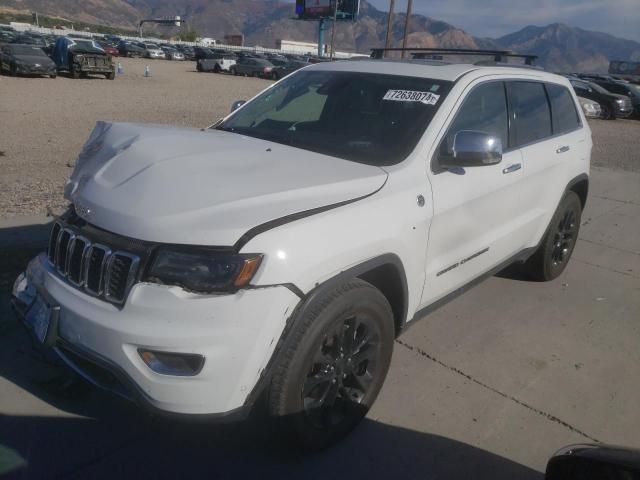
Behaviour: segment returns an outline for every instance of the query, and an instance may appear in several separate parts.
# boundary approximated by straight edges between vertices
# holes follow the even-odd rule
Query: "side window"
[[[545,138],[551,136],[552,132],[551,123],[551,114],[544,86],[542,83],[518,81],[508,83],[509,96],[514,118],[514,138],[515,146],[522,146]]]
[[[553,133],[556,134],[572,131],[580,127],[580,121],[573,98],[567,89],[561,85],[551,84],[547,84],[546,87],[551,106],[553,122]]]
[[[480,131],[497,137],[502,140],[503,149],[507,149],[509,144],[508,133],[508,119],[506,98],[503,82],[490,82],[476,87],[465,99],[448,130],[445,136],[443,147],[446,153],[451,152],[455,135],[459,132],[465,130]]]

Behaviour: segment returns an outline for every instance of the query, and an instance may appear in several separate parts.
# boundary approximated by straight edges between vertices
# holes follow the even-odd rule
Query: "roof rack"
[[[523,59],[526,65],[533,66],[535,61],[539,57],[535,55],[518,54],[505,50],[491,50],[469,49],[439,48],[372,48],[371,58],[380,59],[384,58],[385,52],[407,52],[412,54],[414,58],[425,58],[426,55],[434,56],[453,55],[471,55],[488,56],[493,57],[493,61],[502,63],[504,59],[513,58],[519,58]]]
[[[545,70],[543,67],[535,65],[525,64],[519,64],[500,62],[495,61],[491,60],[481,60],[483,61],[478,61],[473,64],[479,66],[492,66],[514,68],[530,69],[541,70]]]

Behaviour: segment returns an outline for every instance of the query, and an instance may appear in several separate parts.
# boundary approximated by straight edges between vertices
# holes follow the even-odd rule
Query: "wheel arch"
[[[401,331],[406,321],[408,305],[408,286],[404,267],[402,262],[396,254],[386,253],[363,262],[347,269],[332,277],[318,285],[306,295],[299,314],[303,314],[307,306],[313,304],[314,300],[338,285],[352,278],[358,278],[371,284],[383,294],[389,303],[393,312],[396,335]]]
[[[566,188],[565,193],[571,191],[577,194],[581,202],[582,209],[584,209],[586,204],[589,188],[589,176],[585,173],[584,173],[577,176],[570,181]]]

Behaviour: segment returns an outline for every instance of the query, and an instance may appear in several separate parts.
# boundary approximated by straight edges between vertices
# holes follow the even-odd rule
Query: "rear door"
[[[519,217],[520,207],[519,193],[522,176],[522,161],[519,149],[510,148],[507,101],[504,81],[496,80],[481,83],[471,86],[440,141],[439,153],[448,146],[457,132],[464,130],[480,131],[500,138],[504,147],[502,161],[494,165],[461,168],[455,171],[432,171],[429,177],[433,194],[433,217],[429,235],[427,252],[426,281],[421,304],[428,305],[493,268],[522,249],[525,240],[520,231],[521,222]]]
[[[567,185],[572,176],[572,172],[578,170],[575,163],[584,160],[587,150],[587,137],[573,96],[565,85],[530,81],[512,81],[508,84],[509,100],[513,114],[512,122],[513,138],[516,146],[521,149],[523,160],[523,178],[521,194],[522,209],[526,216],[524,230],[529,240],[529,246],[535,246],[543,235]]]

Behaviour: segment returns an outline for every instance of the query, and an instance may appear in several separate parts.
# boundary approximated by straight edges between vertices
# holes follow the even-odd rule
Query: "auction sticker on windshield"
[[[426,92],[405,90],[388,90],[383,99],[384,100],[408,102],[418,102],[429,105],[435,105],[441,96],[430,92]]]

